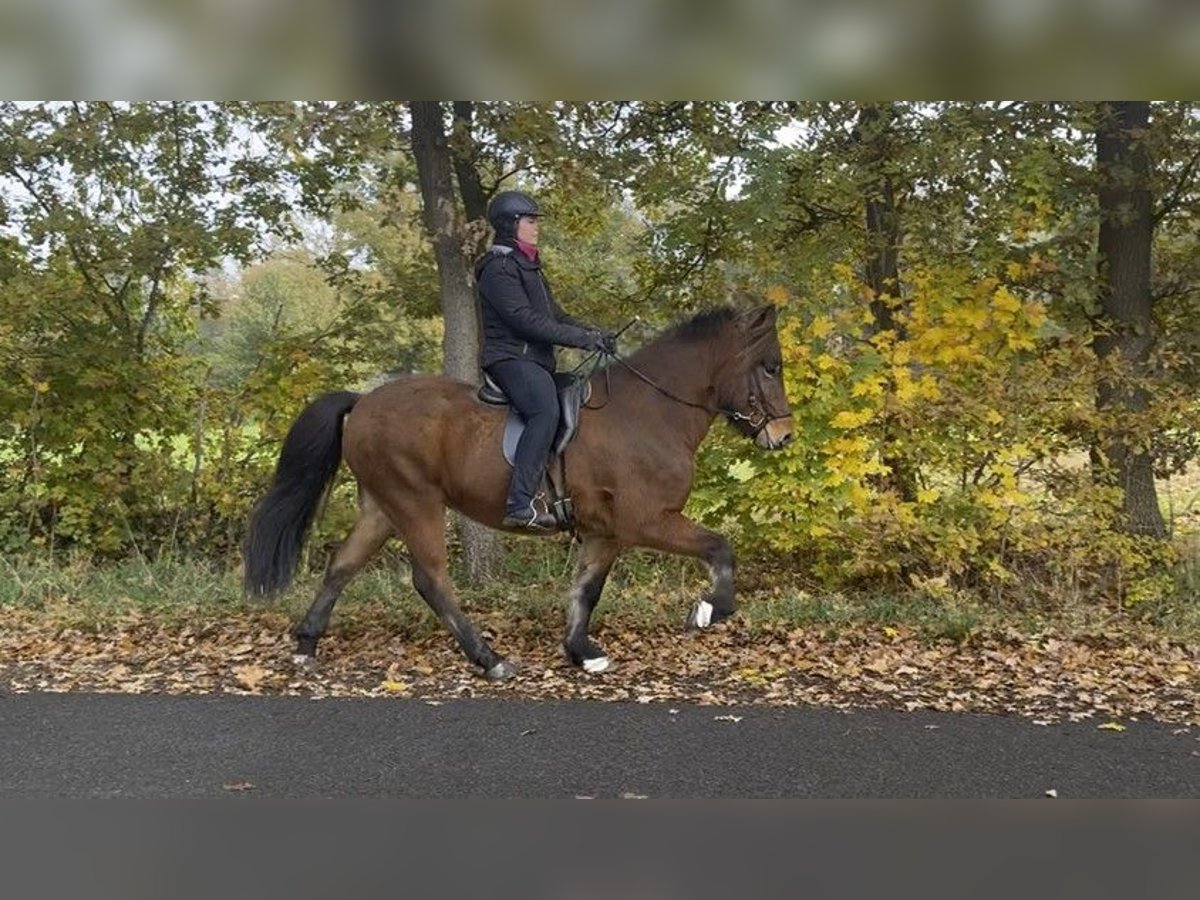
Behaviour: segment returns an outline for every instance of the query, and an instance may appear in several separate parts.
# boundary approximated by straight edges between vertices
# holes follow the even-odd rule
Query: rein
[[[589,380],[605,357],[609,357],[636,377],[659,393],[671,400],[686,406],[704,411],[712,416],[722,415],[732,421],[745,423],[751,430],[751,437],[756,438],[767,425],[786,416],[768,415],[768,411],[759,406],[761,419],[757,420],[751,416],[736,410],[720,407],[712,407],[680,397],[656,382],[643,372],[633,366],[623,357],[615,353],[609,354],[602,351],[597,351],[575,369],[576,373],[590,362],[591,366],[585,378]],[[605,369],[606,397],[612,398],[609,370]],[[758,406],[757,394],[751,391],[751,404]],[[606,400],[602,406],[586,406],[591,410],[602,408],[610,401]],[[635,319],[620,330],[623,331],[639,319]]]
[[[721,415],[753,425],[752,418],[736,410],[731,410],[720,407],[711,407],[707,405],[694,402],[678,396],[653,380],[643,372],[633,366],[625,359],[613,353],[612,358],[624,368],[645,383],[664,396],[683,405],[702,410],[713,416]],[[755,434],[765,426],[766,420],[756,429]]]

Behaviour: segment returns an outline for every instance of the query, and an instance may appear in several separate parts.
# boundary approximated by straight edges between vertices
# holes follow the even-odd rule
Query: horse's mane
[[[641,347],[635,354],[654,353],[668,346],[711,340],[719,335],[742,316],[742,311],[730,304],[701,311],[691,317],[671,326]],[[739,363],[747,361],[757,355],[762,349],[761,342],[773,338],[772,332],[755,336],[749,346],[734,346]]]
[[[683,341],[701,340],[713,337],[738,317],[738,312],[731,306],[723,306],[702,311],[670,328],[661,336],[663,340],[672,339]]]
[[[684,344],[707,340],[716,336],[729,324],[737,318],[738,312],[731,306],[723,306],[711,309],[702,310],[689,318],[671,325],[645,343],[637,352],[660,349],[667,345]]]

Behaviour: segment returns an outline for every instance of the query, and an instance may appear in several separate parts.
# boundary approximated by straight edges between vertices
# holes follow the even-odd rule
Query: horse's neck
[[[690,434],[690,442],[697,447],[707,433],[714,416],[709,411],[715,403],[714,388],[715,363],[710,347],[701,341],[662,348],[649,345],[628,359],[629,365],[654,384],[647,385],[631,373],[625,373],[633,383],[645,390],[637,390],[638,402],[643,403],[647,399],[659,405],[664,417],[678,418],[691,426],[680,432]]]
[[[704,405],[711,405],[711,394],[714,388],[715,363],[711,345],[705,342],[697,341],[664,347],[647,346],[634,355],[629,362],[657,384],[686,400]]]

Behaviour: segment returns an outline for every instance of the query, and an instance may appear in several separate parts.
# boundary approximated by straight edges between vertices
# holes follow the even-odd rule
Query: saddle
[[[587,380],[563,373],[556,373],[554,377],[557,386],[560,411],[559,424],[552,447],[545,482],[550,500],[548,507],[562,529],[573,530],[574,521],[572,500],[565,492],[565,464],[563,453],[577,432],[581,407],[590,400],[591,386]],[[525,427],[525,421],[516,410],[509,407],[502,440],[502,452],[507,464],[513,465],[517,445]],[[488,405],[509,406],[508,398],[485,372],[484,380],[477,394],[479,400]]]

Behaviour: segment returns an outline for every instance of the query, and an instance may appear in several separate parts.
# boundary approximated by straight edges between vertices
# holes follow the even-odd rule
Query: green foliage
[[[285,189],[230,107],[198,104],[100,104],[12,106],[0,110],[0,176],[12,191],[3,212],[15,235],[0,255],[0,385],[0,467],[0,548],[80,550],[105,556],[174,545],[220,556],[237,546],[247,508],[268,480],[279,440],[299,409],[317,393],[344,385],[359,385],[383,370],[429,366],[441,333],[428,320],[407,316],[378,277],[349,268],[335,290],[305,254],[282,255],[244,272],[226,296],[217,296],[215,267],[248,259],[269,234],[292,235]],[[413,272],[429,271],[428,261],[414,254]]]
[[[1200,142],[1195,103],[1156,103],[1146,141],[1156,161],[1155,348],[1143,370],[1096,359],[1097,229],[1089,106],[1078,104],[893,103],[874,119],[855,103],[476,103],[469,151],[486,187],[518,185],[533,190],[548,209],[543,245],[557,293],[571,313],[612,327],[641,316],[622,347],[741,288],[762,293],[777,304],[798,441],[784,453],[762,454],[720,424],[702,448],[691,513],[735,538],[742,558],[775,559],[825,586],[870,585],[877,594],[941,606],[944,634],[970,633],[967,598],[1055,603],[1105,597],[1148,609],[1194,584],[1194,552],[1176,568],[1171,545],[1128,536],[1119,529],[1120,495],[1093,449],[1113,440],[1153,451],[1160,478],[1190,470],[1200,449],[1197,162]],[[302,406],[324,390],[365,387],[383,372],[439,369],[442,337],[436,271],[423,229],[402,102],[289,104],[91,103],[0,106],[0,550],[129,557],[168,546],[232,562],[249,508],[266,488],[282,436]],[[864,273],[876,240],[865,226],[864,201],[886,181],[900,224],[896,296],[872,297]],[[1152,402],[1137,413],[1095,409],[1099,380],[1147,387]],[[313,547],[337,538],[354,511],[353,489],[344,480],[335,491]],[[887,305],[893,323],[881,329],[871,303]]]
[[[828,584],[877,583],[908,588],[950,600],[962,589],[1037,602],[1110,594],[1135,604],[1171,593],[1170,547],[1126,534],[1118,528],[1119,492],[1093,480],[1087,451],[1097,430],[1115,427],[1111,417],[1097,414],[1092,403],[1097,365],[1085,335],[1074,339],[1048,317],[1046,306],[1024,288],[1042,263],[1036,257],[1026,266],[1010,262],[1002,277],[976,278],[965,269],[909,269],[910,296],[894,302],[900,332],[873,333],[872,317],[851,300],[865,290],[846,267],[831,271],[824,295],[845,298],[838,309],[806,315],[789,303],[780,321],[798,445],[786,454],[763,456],[729,434],[720,434],[704,448],[703,476],[691,508],[715,526],[736,531],[748,545],[788,555]],[[1163,390],[1163,399],[1134,428],[1146,438],[1172,424],[1191,432],[1197,423]],[[885,478],[897,464],[917,475],[914,498],[902,498]]]

